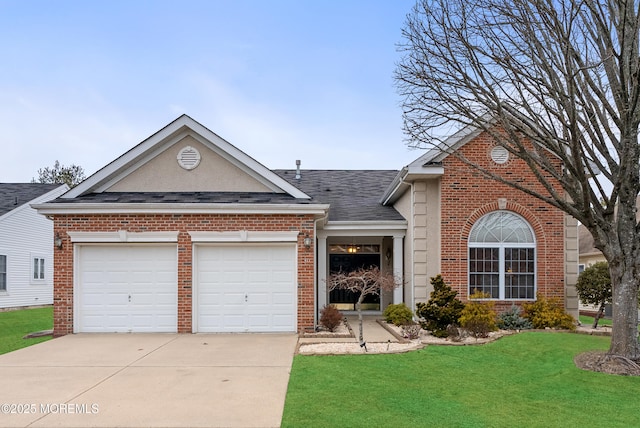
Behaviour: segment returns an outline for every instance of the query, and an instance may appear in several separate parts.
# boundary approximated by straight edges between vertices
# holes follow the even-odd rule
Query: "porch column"
[[[393,273],[396,278],[396,280],[400,284],[393,290],[393,303],[396,304],[402,303],[404,294],[403,285],[404,280],[403,277],[403,235],[393,235]]]
[[[318,291],[316,312],[319,314],[320,310],[327,304],[327,237],[317,237],[317,276],[318,280],[317,289]]]

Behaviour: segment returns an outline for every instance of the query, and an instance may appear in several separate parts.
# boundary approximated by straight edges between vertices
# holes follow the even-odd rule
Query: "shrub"
[[[420,337],[421,326],[418,323],[412,322],[407,324],[402,325],[402,334],[404,338],[412,339],[416,339]]]
[[[612,297],[612,292],[611,279],[608,264],[605,260],[604,262],[598,262],[586,268],[579,276],[576,285],[576,289],[581,302],[585,304],[590,304],[597,305],[599,309],[594,319],[593,328],[597,328],[598,322],[603,315],[606,303],[611,303]]]
[[[565,313],[560,302],[556,299],[547,299],[538,293],[536,302],[522,304],[526,315],[525,316],[532,324],[534,328],[539,329],[549,328],[558,329],[568,329],[575,330],[575,319],[570,315]]]
[[[496,323],[496,319],[497,315],[494,309],[494,303],[490,301],[480,302],[482,301],[469,301],[461,312],[459,320],[460,326],[469,331],[474,338],[488,337],[489,332],[498,330]],[[482,293],[477,293],[470,296],[470,299],[480,299],[488,297]]]
[[[448,337],[447,328],[450,325],[457,325],[462,310],[465,306],[460,300],[456,298],[457,292],[453,290],[444,281],[440,274],[430,280],[435,290],[430,294],[430,300],[426,303],[421,302],[417,304],[416,314],[421,318],[420,324],[433,335],[437,337]]]
[[[532,323],[527,319],[522,317],[521,314],[522,311],[520,307],[516,305],[512,305],[509,310],[500,314],[498,318],[497,324],[499,328],[507,330],[520,330],[529,329],[533,328]]]
[[[320,324],[325,328],[331,332],[334,332],[335,330],[340,324],[343,318],[343,316],[340,311],[333,306],[329,305],[325,305],[321,310],[320,315]]]
[[[400,326],[411,323],[413,319],[413,312],[403,303],[398,304],[391,304],[384,310],[383,315],[386,322],[391,323],[397,326]]]

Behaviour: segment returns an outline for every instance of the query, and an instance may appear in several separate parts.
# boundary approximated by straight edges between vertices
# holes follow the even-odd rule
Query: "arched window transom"
[[[535,299],[535,236],[529,224],[523,218],[516,214],[508,211],[496,211],[485,215],[478,220],[471,229],[468,242],[469,250],[469,295],[477,293],[484,293],[488,298],[504,300]]]

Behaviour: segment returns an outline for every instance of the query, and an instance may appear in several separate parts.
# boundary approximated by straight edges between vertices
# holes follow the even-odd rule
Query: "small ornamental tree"
[[[594,319],[593,328],[597,328],[599,320],[603,315],[606,304],[611,303],[612,297],[611,278],[608,264],[605,260],[594,264],[586,268],[579,276],[576,285],[576,289],[579,297],[582,302],[588,304],[597,305],[599,309]]]
[[[439,274],[431,279],[431,283],[434,288],[427,303],[419,302],[416,306],[416,313],[421,319],[421,323],[422,327],[430,331],[433,336],[440,337],[448,337],[447,326],[457,324],[465,304],[456,298],[457,292],[445,283],[441,275]]]
[[[366,343],[363,337],[363,320],[361,308],[363,302],[366,296],[371,295],[379,295],[381,291],[390,291],[397,287],[399,283],[391,273],[383,272],[377,267],[371,267],[367,268],[360,268],[351,272],[347,273],[340,272],[330,275],[327,281],[329,291],[336,289],[348,290],[358,295],[358,299],[356,303],[356,309],[358,313],[359,323],[359,340],[360,346],[366,350]]]

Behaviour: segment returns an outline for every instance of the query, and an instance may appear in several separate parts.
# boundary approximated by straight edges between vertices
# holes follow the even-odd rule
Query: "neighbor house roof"
[[[296,179],[296,170],[274,170],[274,172],[320,203],[325,204],[330,204],[329,221],[399,221],[406,220],[391,206],[385,206],[380,203],[380,197],[391,183],[398,172],[397,170],[301,170],[299,179]]]
[[[25,183],[0,183],[0,216],[1,216],[49,192],[62,186],[61,184],[26,183]]]
[[[581,256],[595,254],[600,253],[600,250],[597,249],[594,244],[594,240],[592,235],[589,231],[584,225],[580,224],[578,227],[578,239],[579,253]]]

